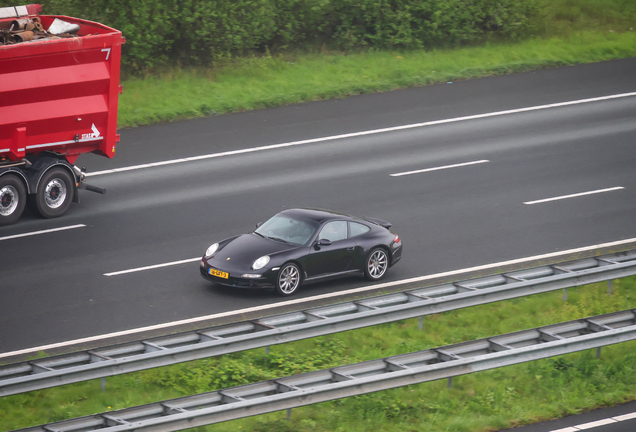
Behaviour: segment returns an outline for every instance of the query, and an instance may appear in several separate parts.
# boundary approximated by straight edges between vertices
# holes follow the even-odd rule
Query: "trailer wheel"
[[[25,207],[27,194],[25,185],[17,176],[9,174],[0,177],[0,226],[5,226],[15,223],[21,215]]]
[[[42,177],[38,186],[35,198],[35,206],[38,213],[45,218],[53,218],[58,217],[64,214],[70,205],[73,198],[74,190],[74,184],[70,173],[62,168],[53,168],[46,172]]]

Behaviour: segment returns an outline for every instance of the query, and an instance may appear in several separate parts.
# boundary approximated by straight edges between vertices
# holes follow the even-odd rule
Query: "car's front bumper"
[[[233,272],[213,267],[203,260],[202,259],[200,267],[200,273],[203,278],[214,283],[226,286],[241,288],[273,288],[275,283],[275,274],[271,271],[267,271],[257,278],[245,278],[238,275]],[[216,276],[210,274],[210,269],[219,270],[228,273],[228,278]]]

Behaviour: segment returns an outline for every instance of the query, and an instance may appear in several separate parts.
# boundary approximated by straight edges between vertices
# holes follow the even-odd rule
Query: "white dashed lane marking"
[[[131,269],[113,272],[108,273],[104,273],[104,276],[113,276],[137,272],[154,269],[176,265],[197,261],[201,261],[201,257],[196,257],[198,258],[193,258],[160,264],[153,265]]]
[[[390,174],[390,176],[395,177],[410,175],[415,174],[428,172],[448,169],[461,167],[478,164],[487,163],[490,161],[488,160],[480,160],[476,161],[443,166],[424,169],[405,172]]]
[[[0,241],[18,238],[37,235],[48,233],[73,229],[87,226],[83,224],[78,224],[76,225],[68,226],[44,230],[25,233],[12,235],[8,236],[0,237]]]
[[[553,201],[566,199],[583,196],[608,192],[620,190],[624,190],[624,187],[613,187],[609,188],[591,191],[573,194],[544,199],[532,201],[525,202],[522,204],[530,205],[548,202]]]

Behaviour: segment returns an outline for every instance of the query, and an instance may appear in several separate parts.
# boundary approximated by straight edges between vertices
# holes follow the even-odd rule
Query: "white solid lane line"
[[[571,198],[576,197],[607,192],[621,190],[625,187],[613,187],[609,188],[591,191],[573,194],[556,197],[538,200],[525,202],[522,204],[531,205],[541,203]]]
[[[488,160],[479,160],[475,161],[450,165],[431,168],[424,169],[405,172],[390,174],[390,176],[395,177],[404,176],[414,174],[422,173],[447,169],[461,167],[478,164],[486,163],[491,162]]]
[[[613,423],[616,423],[617,421],[611,418],[608,418],[604,419],[575,426],[578,430],[584,430],[593,428]]]
[[[444,277],[453,276],[476,271],[498,268],[504,266],[567,255],[609,247],[613,247],[636,242],[636,238],[622,240],[540,255],[463,269],[391,282],[382,283],[358,288],[309,297],[277,302],[270,304],[187,319],[106,334],[31,348],[10,352],[0,353],[0,358],[8,357],[42,351],[67,346],[71,346],[111,338],[161,329],[231,316],[240,316],[244,314],[266,310],[276,307],[301,304],[318,300],[391,287],[404,284],[429,280]]]
[[[613,247],[636,242],[636,238],[622,240],[540,255],[474,267],[430,275],[416,277],[408,279],[384,283],[309,297],[277,302],[270,304],[187,319],[101,335],[74,340],[0,354],[0,358],[37,352],[67,346],[71,346],[94,341],[149,331],[168,328],[176,326],[231,316],[240,316],[247,313],[266,310],[275,307],[294,305],[310,302],[318,300],[385,288],[409,283],[429,280],[438,278],[458,275],[471,272],[496,268],[504,266],[567,255],[609,247]]]
[[[618,416],[612,417],[616,420],[619,421],[623,421],[627,420],[636,419],[636,412],[632,412],[634,413],[625,414],[625,415]]]
[[[69,226],[51,229],[19,234],[2,237],[0,237],[0,241],[30,236],[37,235],[54,232],[67,230],[84,227],[87,225],[81,224]]]
[[[113,276],[130,273],[137,272],[154,269],[176,265],[197,261],[201,261],[201,257],[196,258],[186,259],[167,263],[152,265],[143,267],[120,271],[113,272],[109,273],[105,273],[104,276]]]
[[[625,93],[551,104],[473,115],[441,120],[406,125],[344,134],[311,139],[278,144],[244,149],[171,160],[157,162],[93,172],[85,174],[88,177],[102,175],[174,164],[221,157],[262,151],[341,139],[396,131],[464,121],[540,110],[568,106],[636,96],[636,92]]]
[[[584,430],[590,429],[605,425],[619,422],[629,420],[636,418],[636,412],[631,413],[619,416],[607,418],[587,423],[582,424],[559,429],[550,431],[551,432],[578,432]]]

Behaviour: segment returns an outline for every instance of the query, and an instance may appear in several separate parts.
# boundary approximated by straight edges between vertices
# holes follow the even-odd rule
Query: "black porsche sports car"
[[[203,257],[200,266],[201,275],[207,280],[227,286],[249,288],[274,288],[277,293],[284,296],[293,294],[301,284],[352,275],[362,275],[373,281],[381,279],[389,268],[396,264],[402,257],[402,244],[398,235],[390,231],[391,224],[380,219],[355,217],[326,210],[302,208],[282,211],[258,226],[254,232],[226,239],[210,246]]]

